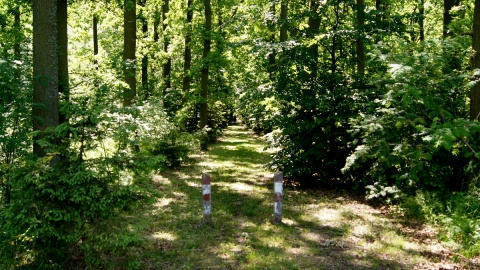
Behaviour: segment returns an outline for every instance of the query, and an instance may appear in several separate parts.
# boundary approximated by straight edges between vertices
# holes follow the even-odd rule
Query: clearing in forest
[[[371,207],[361,199],[349,195],[345,192],[328,190],[299,190],[292,188],[284,188],[283,225],[272,225],[273,205],[273,172],[266,170],[264,164],[270,160],[268,152],[264,151],[265,144],[262,139],[240,126],[230,126],[219,140],[208,152],[194,156],[192,162],[178,170],[157,175],[153,178],[161,197],[151,210],[145,215],[149,221],[148,228],[143,234],[142,246],[137,255],[143,269],[476,269],[480,266],[463,259],[446,248],[436,239],[434,229],[425,225],[408,223],[391,209]],[[212,185],[212,217],[214,226],[202,225],[202,202],[201,173],[211,173]]]

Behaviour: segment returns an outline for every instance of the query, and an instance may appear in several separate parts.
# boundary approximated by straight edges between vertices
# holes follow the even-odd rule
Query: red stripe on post
[[[209,174],[202,174],[202,185],[210,185],[211,183],[211,178]]]

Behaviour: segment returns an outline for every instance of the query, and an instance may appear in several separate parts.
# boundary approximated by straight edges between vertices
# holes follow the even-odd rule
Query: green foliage
[[[372,83],[376,86],[361,93],[360,99],[366,102],[358,116],[350,119],[352,135],[357,139],[351,144],[356,147],[354,152],[348,157],[344,172],[355,167],[360,175],[356,180],[367,187],[369,198],[385,197],[387,195],[399,196],[398,192],[415,193],[416,189],[437,190],[448,189],[457,190],[468,187],[464,184],[466,177],[465,171],[468,159],[478,147],[477,135],[480,130],[477,123],[465,120],[467,114],[466,103],[468,90],[467,83],[468,75],[449,68],[451,63],[441,55],[442,51],[448,50],[449,46],[439,46],[436,41],[431,41],[418,50],[396,55],[386,55],[381,53],[381,49],[373,51],[371,58],[380,66],[386,67],[385,71]],[[450,40],[443,43],[448,45]]]
[[[460,250],[462,254],[470,258],[480,254],[480,214],[478,210],[480,207],[480,196],[478,188],[473,188],[468,192],[458,192],[441,194],[437,192],[419,192],[414,196],[406,198],[402,204],[408,218],[412,217],[420,221],[426,221],[440,226],[440,237],[443,241],[448,242],[456,248]]]

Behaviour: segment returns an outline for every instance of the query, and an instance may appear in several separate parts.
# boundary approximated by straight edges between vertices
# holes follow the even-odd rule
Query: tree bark
[[[124,69],[124,78],[129,87],[124,89],[123,98],[123,106],[126,107],[132,105],[136,95],[136,69],[135,65],[136,57],[135,55],[136,51],[136,0],[124,0],[124,47],[123,58],[125,66]]]
[[[424,25],[425,17],[425,0],[420,0],[419,13],[419,33],[420,37],[419,38],[421,42],[425,41],[425,29]]]
[[[276,16],[276,3],[275,1],[271,1],[270,5],[269,26],[269,30],[271,33],[270,39],[269,41],[272,47],[272,50],[269,55],[269,66],[268,64],[269,77],[271,81],[274,81],[276,69],[276,53],[273,47],[275,43],[275,20],[274,20]]]
[[[480,0],[475,0],[474,15],[473,21],[472,50],[473,51],[471,60],[472,70],[480,69]],[[480,83],[476,82],[472,88],[470,94],[470,120],[479,120],[480,110]],[[475,80],[480,80],[480,76],[476,76],[472,78]]]
[[[142,87],[143,95],[145,99],[149,97],[150,96],[149,91],[150,93],[149,86],[149,77],[148,72],[149,58],[147,54],[146,54],[142,57],[141,70],[141,75]],[[142,14],[140,16],[142,24],[142,33],[144,38],[148,36],[148,23],[147,19],[143,13],[146,4],[146,0],[140,0],[139,3],[143,8],[142,10]]]
[[[58,78],[58,54],[57,50],[58,46],[57,3],[57,1],[45,0],[33,0],[33,7],[33,83],[34,87],[33,100],[33,131],[43,131],[48,128],[57,126],[59,122],[58,87],[59,87]],[[37,141],[43,137],[41,133],[34,138],[33,153],[38,156],[46,156],[46,151]]]
[[[58,0],[57,10],[58,30],[58,68],[59,84],[58,90],[60,97],[63,101],[68,102],[70,97],[69,88],[68,50],[68,27],[67,23],[68,17],[68,7],[67,0]],[[64,112],[60,112],[59,117],[59,124],[63,123],[68,122],[68,115]]]
[[[280,21],[281,25],[280,32],[280,42],[286,42],[288,38],[288,34],[286,26],[287,22],[288,4],[288,2],[284,0],[281,3],[281,8]]]
[[[193,11],[191,7],[192,3],[192,0],[187,0],[187,8],[186,15],[187,21],[185,39],[184,62],[183,73],[184,71],[182,89],[184,98],[190,89],[191,79],[190,71],[191,67],[192,57],[191,49],[190,45],[191,41],[191,25],[193,18]]]
[[[167,92],[171,87],[171,77],[172,61],[170,56],[168,56],[166,61],[163,65],[163,74],[162,72],[164,82],[163,89],[164,106],[167,110],[168,106],[166,95],[167,97]],[[164,0],[162,7],[162,22],[163,36],[164,42],[163,47],[165,55],[168,55],[168,49],[170,45],[170,38],[167,33],[167,29],[168,25],[167,22],[167,18],[169,11],[169,0]]]
[[[97,57],[99,52],[98,37],[98,15],[94,14],[93,19],[92,25],[93,29],[93,44],[94,62],[95,70],[99,71],[98,70],[98,62]]]
[[[357,75],[361,78],[363,78],[365,74],[365,49],[363,40],[364,36],[365,14],[365,5],[364,0],[357,0],[357,27],[358,35],[356,43],[357,63]]]
[[[205,33],[202,60],[203,58],[203,66],[201,72],[201,89],[200,98],[201,96],[200,105],[200,120],[199,126],[201,130],[207,125],[208,117],[208,91],[209,65],[209,61],[208,57],[210,53],[211,49],[211,36],[210,38],[212,27],[212,16],[211,5],[210,0],[204,0],[205,27]]]
[[[21,30],[21,25],[20,8],[20,4],[16,4],[12,11],[12,12],[14,16],[14,27],[15,31],[19,31],[15,34],[14,39],[15,39],[14,44],[14,56],[16,60],[20,60],[21,56],[21,34],[19,34]]]

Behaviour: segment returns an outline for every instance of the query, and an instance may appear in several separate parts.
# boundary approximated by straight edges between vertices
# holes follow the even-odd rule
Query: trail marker
[[[211,178],[209,174],[202,174],[202,185],[203,205],[203,222],[206,223],[211,224],[212,222],[212,216],[211,218],[212,213],[211,200]]]
[[[274,205],[273,203],[274,212],[273,223],[276,224],[282,223],[282,209],[283,203],[282,205],[283,191],[283,173],[281,172],[276,172],[274,175]]]

